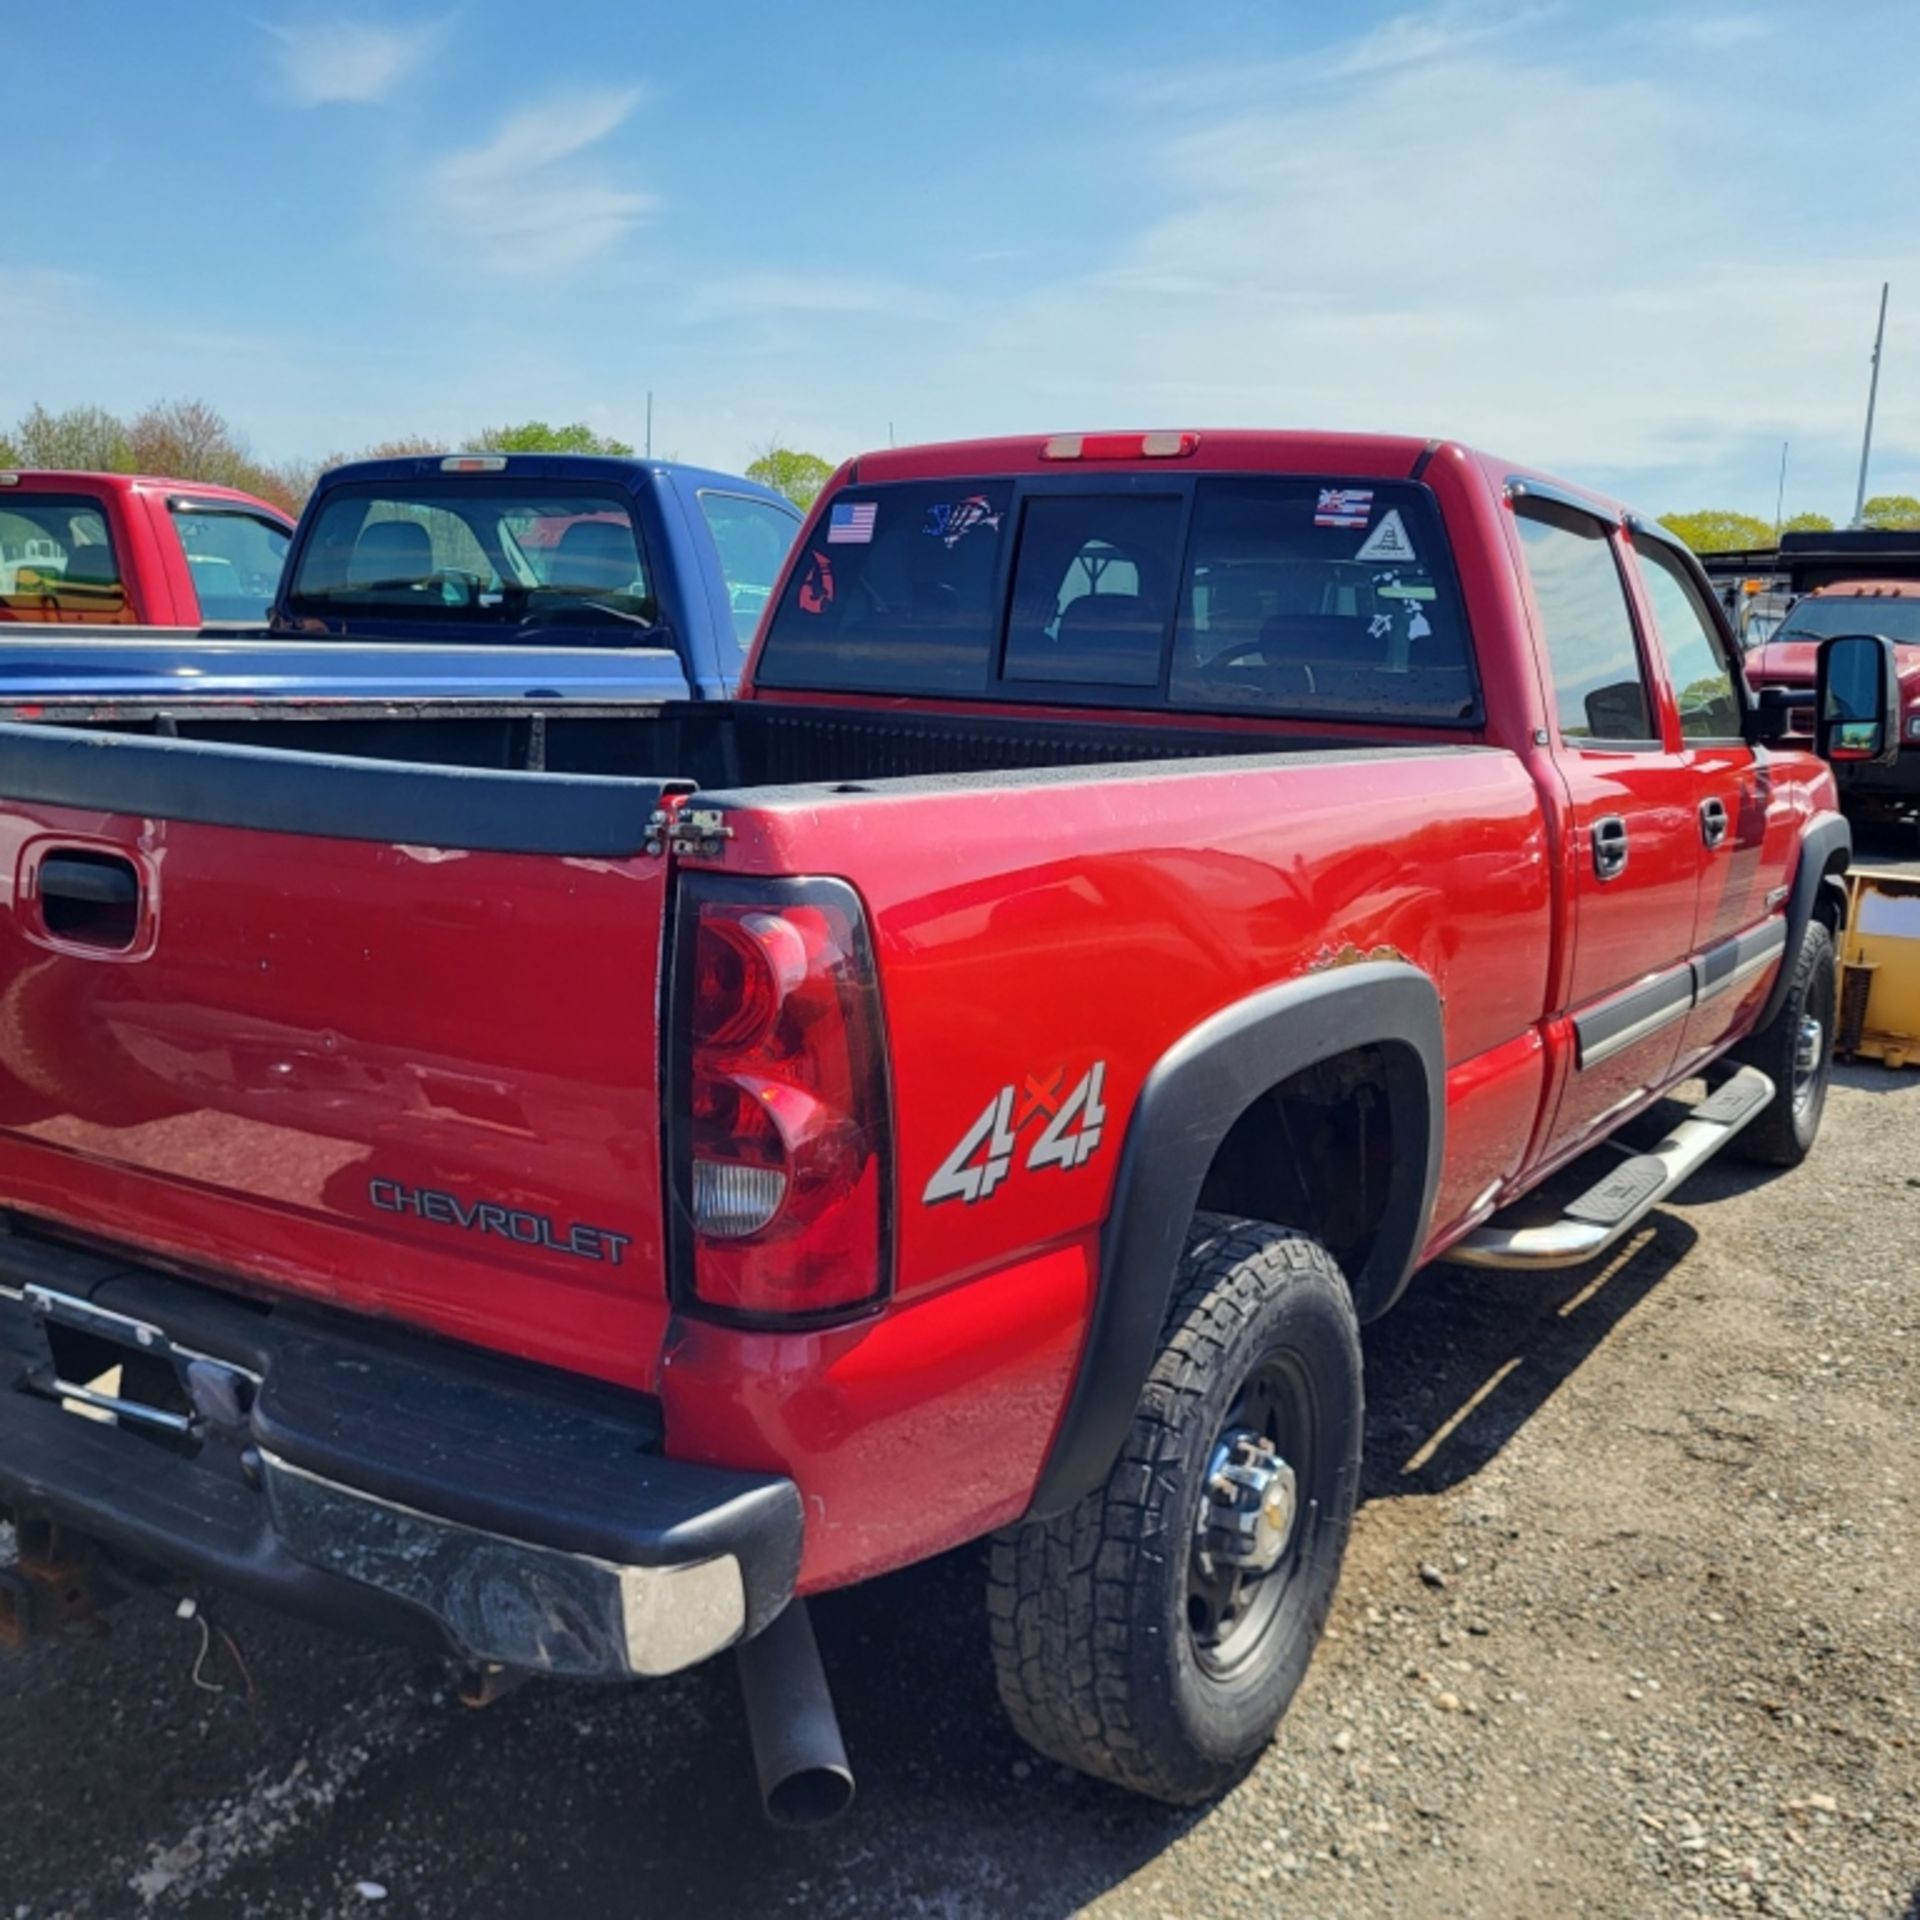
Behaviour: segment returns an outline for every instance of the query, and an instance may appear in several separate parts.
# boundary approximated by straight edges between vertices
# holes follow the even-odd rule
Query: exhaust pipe
[[[854,1797],[854,1783],[806,1606],[796,1598],[761,1634],[735,1649],[764,1811],[774,1826],[795,1829],[823,1826],[843,1815]]]

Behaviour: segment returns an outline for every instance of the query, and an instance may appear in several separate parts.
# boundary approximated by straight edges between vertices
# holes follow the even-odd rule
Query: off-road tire
[[[1774,1018],[1736,1047],[1733,1057],[1766,1073],[1776,1088],[1775,1097],[1765,1110],[1736,1135],[1729,1148],[1748,1162],[1783,1168],[1796,1166],[1809,1154],[1819,1130],[1831,1073],[1837,1017],[1837,982],[1833,936],[1824,922],[1810,919],[1792,961],[1789,990]],[[1805,1098],[1795,1099],[1795,1066],[1802,1022],[1810,1013],[1823,1024],[1823,1054],[1817,1077]]]
[[[1358,1494],[1363,1419],[1362,1352],[1348,1284],[1331,1255],[1312,1237],[1261,1222],[1200,1213],[1191,1226],[1158,1357],[1148,1377],[1119,1459],[1104,1486],[1058,1517],[1006,1530],[992,1544],[987,1598],[998,1692],[1017,1732],[1045,1756],[1133,1791],[1175,1804],[1196,1804],[1231,1786],[1265,1748],[1308,1666],[1331,1604]],[[1222,1676],[1204,1668],[1188,1625],[1190,1551],[1212,1450],[1244,1381],[1278,1353],[1309,1387],[1300,1473],[1298,1518],[1287,1554],[1267,1578],[1286,1577],[1273,1614],[1238,1667]]]

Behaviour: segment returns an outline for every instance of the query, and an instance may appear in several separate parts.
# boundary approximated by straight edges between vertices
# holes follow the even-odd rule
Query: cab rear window
[[[568,628],[649,628],[657,617],[649,571],[626,499],[615,487],[513,479],[446,479],[436,476],[339,484],[324,494],[296,559],[288,599],[295,614],[449,622],[519,643],[545,630],[557,644],[569,641]]]
[[[1480,714],[1470,646],[1449,554],[1432,497],[1418,484],[1291,476],[1168,479],[1132,473],[1110,483],[985,481],[850,488],[835,499],[804,545],[768,634],[755,678],[770,687],[1016,699],[1458,725]]]

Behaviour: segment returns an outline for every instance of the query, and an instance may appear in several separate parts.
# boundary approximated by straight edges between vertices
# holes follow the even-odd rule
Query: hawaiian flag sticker
[[[827,536],[828,544],[870,544],[874,536],[877,507],[876,501],[835,505],[830,508]]]
[[[1322,488],[1318,492],[1313,524],[1318,527],[1345,528],[1364,528],[1370,519],[1373,490],[1358,488]]]

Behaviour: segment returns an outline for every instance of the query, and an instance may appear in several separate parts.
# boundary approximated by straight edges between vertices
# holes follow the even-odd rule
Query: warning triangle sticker
[[[1354,557],[1360,561],[1389,561],[1410,563],[1416,560],[1415,551],[1405,529],[1399,509],[1390,509],[1368,536]]]

